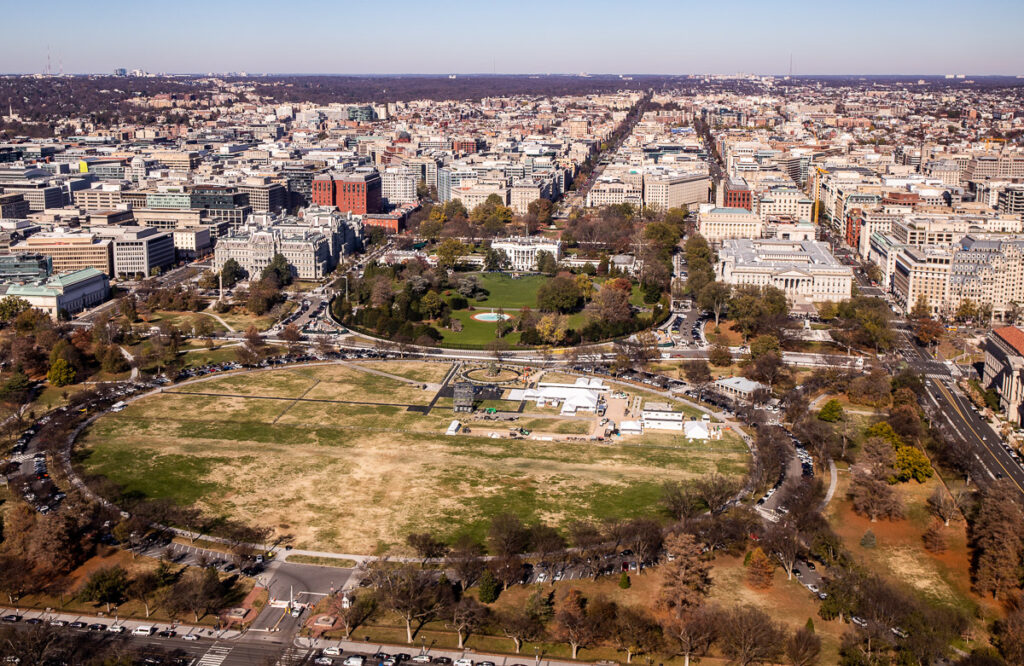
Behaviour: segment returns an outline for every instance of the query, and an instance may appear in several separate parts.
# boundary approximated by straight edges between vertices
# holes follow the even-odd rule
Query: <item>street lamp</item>
[[[536,646],[534,647],[535,655],[535,666],[539,666],[540,662],[540,648]]]

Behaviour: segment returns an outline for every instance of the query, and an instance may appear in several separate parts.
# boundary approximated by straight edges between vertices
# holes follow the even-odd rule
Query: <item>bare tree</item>
[[[700,500],[690,485],[675,481],[666,481],[662,487],[661,504],[667,514],[672,518],[677,521],[694,517],[701,512]]]
[[[413,623],[422,624],[434,618],[444,606],[444,599],[440,588],[430,572],[409,564],[393,566],[388,561],[378,561],[368,566],[367,577],[378,594],[383,607],[401,617],[405,624],[407,633],[407,642],[412,643],[414,636]]]
[[[337,592],[328,599],[328,612],[336,617],[341,624],[345,640],[349,639],[352,631],[372,617],[377,609],[377,600],[373,594],[353,592]]]
[[[733,608],[727,615],[722,625],[721,645],[723,653],[733,662],[742,666],[748,666],[752,664],[776,663],[783,654],[786,637],[784,629],[763,611],[750,606]]]
[[[471,597],[464,597],[449,607],[449,618],[445,625],[457,633],[459,649],[463,649],[465,640],[468,635],[488,622],[490,618],[490,609]]]
[[[777,560],[787,574],[787,579],[791,581],[793,570],[800,552],[799,533],[795,528],[788,524],[774,524],[767,532],[765,536],[765,547],[773,558]]]
[[[644,518],[637,518],[626,524],[625,544],[634,552],[637,561],[638,571],[643,571],[645,563],[651,562],[657,552],[661,549],[663,542],[663,535],[661,527],[656,521]]]
[[[696,493],[705,503],[712,513],[720,511],[725,505],[739,491],[739,485],[733,480],[717,472],[713,472],[696,480],[694,484],[694,489]]]
[[[422,559],[424,566],[429,559],[439,559],[445,557],[449,549],[447,545],[432,534],[428,533],[415,533],[409,534],[406,538],[406,542],[416,553]]]
[[[810,628],[804,627],[797,630],[787,641],[785,651],[788,662],[791,666],[812,666],[818,663],[821,651],[821,640]]]
[[[569,644],[572,652],[572,658],[577,659],[580,648],[588,646],[602,637],[604,627],[594,613],[590,612],[588,601],[578,590],[570,589],[563,600],[560,608],[555,616],[555,629],[557,638]]]
[[[719,635],[721,619],[719,610],[711,608],[696,608],[671,618],[663,624],[663,631],[673,650],[684,658],[684,666],[689,666],[691,657],[699,658],[706,655]]]
[[[133,598],[143,603],[145,611],[146,618],[150,617],[152,597],[161,584],[158,578],[153,572],[142,571],[131,580],[128,589],[128,594]]]
[[[520,554],[524,552],[529,542],[530,532],[518,516],[506,513],[495,516],[492,520],[488,533],[488,540],[492,554],[508,556]]]
[[[956,517],[959,512],[959,508],[956,501],[953,496],[948,493],[944,487],[937,485],[932,494],[928,500],[928,507],[935,516],[942,520],[944,525],[948,527],[952,519]]]
[[[872,523],[881,518],[893,520],[903,517],[903,506],[901,500],[891,487],[886,481],[864,474],[855,474],[849,490],[849,495],[852,500],[855,511],[869,517]]]
[[[519,654],[524,642],[536,640],[543,635],[543,622],[526,608],[515,607],[509,610],[501,612],[497,615],[496,624],[502,633],[513,642],[517,654]]]
[[[458,539],[448,554],[446,561],[447,566],[452,570],[464,589],[473,585],[479,578],[486,567],[483,557],[483,546],[468,536],[463,536]]]
[[[660,648],[662,635],[659,626],[644,609],[638,608],[623,606],[617,608],[613,626],[611,630],[611,637],[617,649],[625,652],[627,665],[632,662],[632,657],[639,653],[650,653]]]

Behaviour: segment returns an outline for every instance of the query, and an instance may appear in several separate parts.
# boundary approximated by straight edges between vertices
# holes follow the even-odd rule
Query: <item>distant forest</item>
[[[263,77],[227,78],[227,82],[251,84],[258,96],[273,102],[312,102],[316,104],[407,101],[417,99],[477,100],[492,96],[523,95],[551,96],[614,92],[622,90],[645,90],[687,92],[728,91],[741,94],[765,92],[758,81],[734,80],[715,80],[663,75],[636,75],[625,78],[609,75],[578,76],[568,75],[458,75],[454,80],[446,76],[420,75],[358,76],[344,75],[275,75]],[[129,104],[129,98],[164,93],[202,97],[221,92],[204,77],[179,76],[146,78],[83,75],[68,77],[36,78],[24,76],[0,76],[0,106],[6,114],[8,106],[25,121],[48,124],[63,119],[87,116],[102,126],[125,122],[155,122],[155,112]],[[1016,98],[1024,81],[1013,77],[974,77],[974,83],[937,77],[897,76],[834,76],[826,77],[794,77],[788,81],[776,80],[775,90],[779,92],[808,86],[868,88],[913,86],[914,90],[967,88],[989,93],[1002,89]],[[28,125],[8,122],[0,128],[7,137],[21,134],[44,136],[52,134],[47,125]],[[926,85],[916,84],[923,77]]]

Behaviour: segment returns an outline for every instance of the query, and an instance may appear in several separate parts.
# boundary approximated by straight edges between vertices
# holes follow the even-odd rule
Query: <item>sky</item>
[[[0,73],[45,72],[48,49],[53,73],[110,73],[117,67],[167,73],[235,72],[372,74],[567,73],[653,74],[732,73],[787,74],[792,53],[793,74],[1024,74],[1024,44],[1019,40],[1024,23],[1024,0],[846,0],[787,1],[599,0],[274,0],[94,0],[3,3],[4,40],[0,40]]]

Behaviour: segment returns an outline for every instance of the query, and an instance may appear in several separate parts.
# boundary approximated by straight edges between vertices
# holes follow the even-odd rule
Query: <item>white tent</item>
[[[693,440],[705,440],[709,439],[709,432],[707,423],[700,421],[688,421],[684,423],[684,433],[686,438]]]

